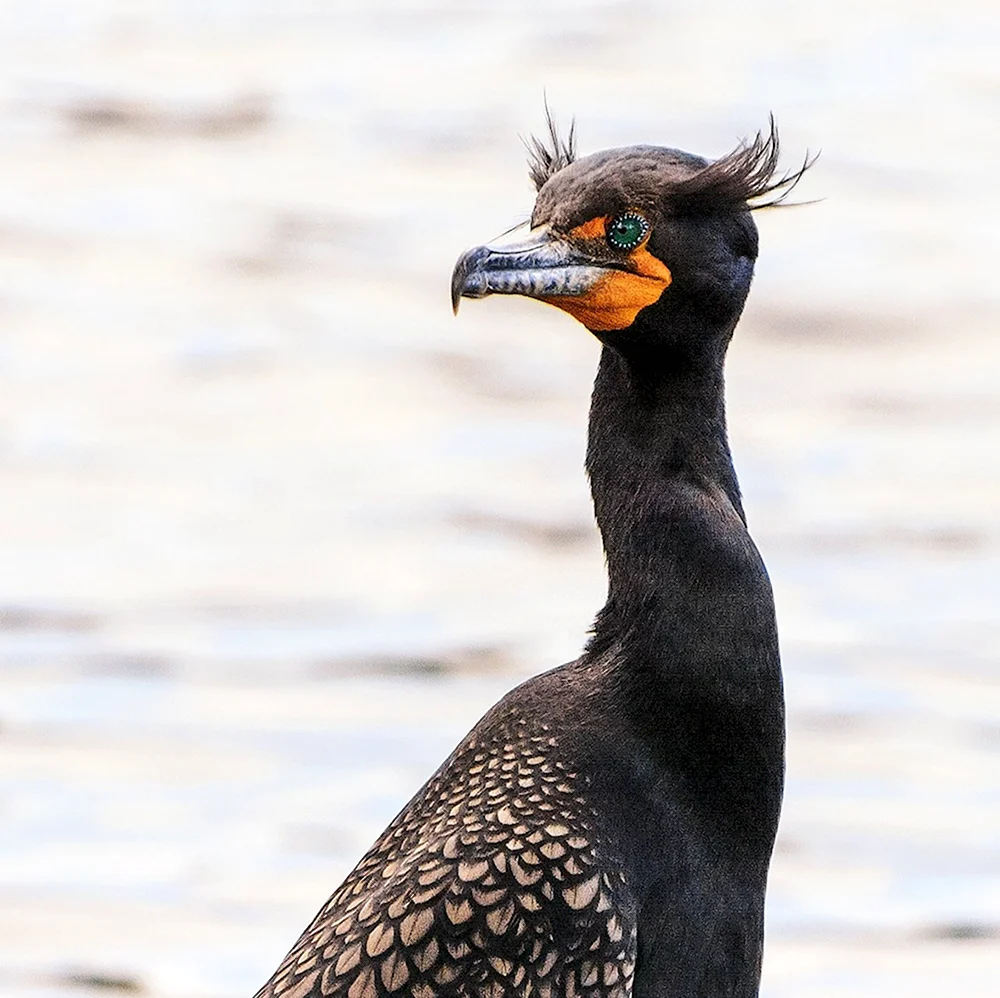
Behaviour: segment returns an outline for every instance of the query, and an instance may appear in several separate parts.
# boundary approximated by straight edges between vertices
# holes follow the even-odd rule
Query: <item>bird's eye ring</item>
[[[646,237],[651,226],[644,216],[634,211],[627,211],[611,219],[607,227],[606,234],[607,241],[615,250],[630,251],[636,248]]]

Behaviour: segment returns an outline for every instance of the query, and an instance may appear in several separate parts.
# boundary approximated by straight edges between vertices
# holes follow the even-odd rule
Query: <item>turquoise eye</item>
[[[648,221],[640,214],[630,211],[617,216],[608,224],[606,236],[609,243],[615,249],[629,251],[637,247],[647,235],[650,227]]]

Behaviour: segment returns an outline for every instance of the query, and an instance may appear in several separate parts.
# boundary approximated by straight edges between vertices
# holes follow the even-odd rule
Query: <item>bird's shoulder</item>
[[[457,993],[471,998],[609,996],[628,998],[635,964],[635,901],[621,865],[599,833],[597,816],[586,797],[587,779],[561,750],[560,733],[544,712],[530,709],[537,695],[543,695],[553,672],[515,690],[489,712],[389,826],[327,902],[260,993],[260,998],[426,998]]]

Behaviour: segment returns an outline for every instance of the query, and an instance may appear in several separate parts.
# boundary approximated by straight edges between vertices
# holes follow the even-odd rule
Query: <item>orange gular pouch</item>
[[[631,326],[640,310],[657,301],[672,279],[671,271],[646,248],[648,236],[637,248],[630,252],[625,260],[628,270],[609,269],[582,295],[547,296],[540,299],[566,311],[592,331],[599,332],[625,329]],[[607,219],[596,218],[572,230],[570,236],[580,239],[603,238]]]

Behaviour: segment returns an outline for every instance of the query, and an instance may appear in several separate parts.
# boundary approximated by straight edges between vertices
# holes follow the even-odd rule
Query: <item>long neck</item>
[[[592,399],[587,463],[597,520],[604,541],[609,573],[608,601],[596,622],[591,654],[613,649],[637,665],[694,689],[721,682],[736,689],[761,668],[773,673],[777,657],[771,592],[764,567],[748,535],[725,429],[723,370],[726,337],[718,337],[697,348],[660,346],[647,355],[604,347]]]
[[[723,390],[724,333],[695,349],[675,341],[643,357],[627,342],[604,348],[593,394],[587,459],[596,513],[608,560],[609,592],[585,655],[604,678],[602,705],[616,720],[623,769],[615,771],[639,847],[636,861],[654,885],[641,910],[647,920],[646,972],[652,980],[674,982],[678,994],[726,994],[738,998],[757,998],[767,871],[778,823],[783,781],[784,712],[773,600],[764,565],[747,532],[726,436]],[[690,924],[705,926],[709,942],[701,947],[691,945]]]
[[[612,576],[629,566],[619,564],[625,552],[616,532],[621,528],[635,529],[636,513],[648,512],[637,497],[658,507],[678,489],[694,484],[723,493],[740,518],[744,518],[726,432],[723,365],[723,348],[708,344],[701,353],[662,348],[655,353],[624,355],[605,345],[592,395],[587,461],[597,521],[603,535]]]

